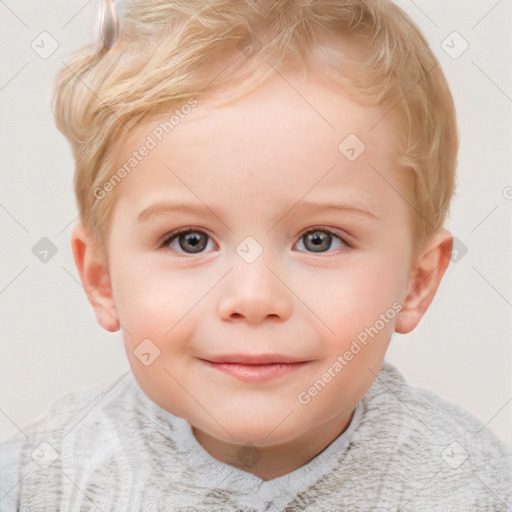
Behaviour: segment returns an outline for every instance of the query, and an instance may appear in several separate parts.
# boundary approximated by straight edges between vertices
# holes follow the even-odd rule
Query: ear
[[[94,242],[89,232],[79,223],[74,228],[71,235],[71,243],[74,260],[84,289],[95,314],[98,323],[106,330],[110,332],[118,331],[120,327],[118,316],[113,298],[111,282],[107,263],[102,251],[97,246]]]
[[[406,334],[415,328],[429,307],[436,293],[442,278],[450,262],[453,248],[453,236],[446,229],[441,229],[431,237],[419,255],[413,268],[410,273],[407,295],[403,302],[403,306],[397,318],[395,325],[395,332]]]

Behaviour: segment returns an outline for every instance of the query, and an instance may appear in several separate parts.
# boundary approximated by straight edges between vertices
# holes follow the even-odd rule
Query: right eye
[[[209,239],[211,240],[209,235],[200,230],[191,228],[181,228],[168,233],[161,238],[157,245],[158,248],[169,248],[179,253],[179,248],[186,254],[198,254],[203,253]]]

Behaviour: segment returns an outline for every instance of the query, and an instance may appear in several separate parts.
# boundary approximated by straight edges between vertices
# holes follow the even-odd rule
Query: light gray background
[[[0,357],[0,442],[43,415],[60,395],[111,381],[129,369],[120,333],[105,333],[96,323],[74,267],[69,238],[77,214],[72,189],[73,160],[67,142],[54,126],[49,104],[52,79],[71,53],[96,36],[100,0],[69,0],[0,0],[0,35],[2,62],[0,73],[1,153],[0,215],[2,235],[2,263],[0,267],[0,304],[2,311]],[[414,385],[431,389],[440,396],[469,410],[508,444],[512,445],[512,199],[511,155],[512,67],[511,34],[512,0],[400,0],[395,2],[410,14],[423,31],[440,60],[455,97],[461,140],[457,189],[447,227],[468,251],[451,264],[432,305],[414,332],[407,335],[394,334],[388,357]],[[39,42],[45,30],[58,42],[59,47],[49,58],[43,58],[30,46]],[[56,245],[58,252],[45,263],[36,258],[31,249],[44,236]],[[440,46],[444,40],[457,51],[462,41],[449,35],[456,30],[469,44],[468,50],[454,60]]]

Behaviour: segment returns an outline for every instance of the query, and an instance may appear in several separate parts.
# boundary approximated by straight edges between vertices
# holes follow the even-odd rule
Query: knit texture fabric
[[[357,406],[348,429],[309,463],[286,475],[266,481],[244,470],[217,461],[196,441],[189,423],[160,408],[143,393],[130,370],[110,385],[69,394],[56,402],[42,420],[29,426],[0,446],[0,512],[73,511],[178,511],[182,512],[329,511],[430,511],[491,511],[512,512],[512,451],[476,418],[463,409],[445,401],[430,391],[412,387],[394,366],[385,361],[377,379]]]

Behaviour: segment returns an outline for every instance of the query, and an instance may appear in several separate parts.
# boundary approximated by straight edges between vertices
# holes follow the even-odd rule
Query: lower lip
[[[234,377],[245,382],[263,382],[273,380],[290,374],[307,364],[307,362],[291,363],[282,363],[259,365],[247,365],[236,363],[215,363],[208,361],[204,361],[211,367]]]

